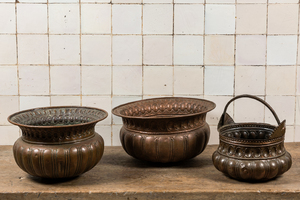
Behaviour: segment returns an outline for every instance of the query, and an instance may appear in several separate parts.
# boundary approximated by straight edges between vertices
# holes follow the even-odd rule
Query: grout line
[[[14,66],[16,65],[17,67],[17,77],[18,91],[18,95],[20,94],[19,87],[19,61],[18,56],[19,58],[18,53],[18,36],[17,21],[18,17],[17,19],[17,4],[15,1],[15,29],[16,33],[14,34],[16,38],[16,53],[15,51],[16,55],[16,64],[13,64],[11,65]],[[7,64],[3,64],[3,66],[7,66]]]
[[[18,96],[18,110],[19,112],[21,107],[20,104],[21,104],[20,101],[20,84],[19,77],[20,79],[19,70],[19,61],[18,56],[19,58],[18,53],[18,36],[17,21],[18,17],[17,19],[17,1],[14,2],[15,6],[15,26],[16,34],[15,32],[16,42],[16,57],[17,73],[17,81],[18,93],[17,98]],[[21,130],[19,130],[19,138],[22,135]]]
[[[175,48],[174,50],[175,46],[174,41],[175,41],[174,34],[175,30],[174,32],[175,16],[175,5],[174,0],[172,0],[173,17],[172,22],[172,77],[173,75],[172,80],[172,96],[174,96],[175,86],[174,81],[175,77],[174,74],[175,76],[174,63],[174,58],[175,60],[174,56]]]
[[[295,96],[294,115],[294,129],[293,142],[295,142],[296,138],[296,133],[297,117],[297,87],[298,83],[297,85],[298,79],[298,64],[299,60],[298,62],[299,46],[299,36],[297,36],[297,46],[296,57],[296,61],[295,78],[295,94],[294,92]],[[298,28],[297,32],[298,34],[300,29],[299,26],[300,9],[300,5],[298,5]]]
[[[47,0],[47,31],[48,47],[48,65],[47,65],[49,69],[49,100],[50,106],[52,105],[51,96],[51,70],[50,63],[51,65],[50,60],[50,34],[49,36],[50,31],[50,27],[49,12],[49,0]]]
[[[81,10],[82,12],[81,5],[81,0],[79,0],[79,26],[80,26],[79,29],[80,32],[79,33],[80,36],[79,37],[80,42],[79,46],[80,50],[80,104],[82,107],[82,92],[83,94],[82,89],[83,82],[82,73],[82,54],[83,56],[82,51],[82,20],[81,13],[82,15]]]
[[[50,64],[50,66],[81,66],[80,64]],[[19,64],[19,66],[49,66],[49,64]],[[173,66],[173,65],[155,64],[144,64],[144,66],[160,67],[163,66]],[[174,66],[182,67],[187,66],[189,67],[204,66],[200,64],[194,65],[189,65],[175,64]],[[82,66],[101,66],[105,67],[112,66],[110,65],[92,64],[82,64]],[[209,64],[206,66],[233,66],[233,64]],[[269,65],[270,67],[274,67],[295,66],[295,65],[288,64],[290,65]],[[0,67],[15,66],[18,64],[0,64]],[[245,66],[258,67],[262,67],[266,65],[237,65],[240,66]],[[113,66],[141,66],[140,64],[138,65],[117,65],[117,64]]]
[[[79,97],[81,95],[79,94],[54,94],[50,95],[44,94],[38,94],[36,95],[28,94],[26,95],[21,95],[24,97],[47,97],[52,96],[54,97],[69,96]],[[82,96],[91,97],[110,97],[110,94],[87,94],[85,95]],[[130,95],[126,95],[121,94],[117,95],[113,95],[116,97],[140,97],[143,95],[134,94]],[[168,95],[162,94],[161,94],[147,94],[144,96],[173,96],[169,94]],[[229,97],[233,97],[233,95],[223,95],[209,94],[205,96],[216,96]],[[195,96],[204,96],[201,94],[193,94],[187,93],[189,94],[179,94],[177,95]],[[285,97],[296,97],[293,95],[274,95],[273,97],[275,96],[280,97],[284,96]],[[5,97],[12,96],[16,97],[19,95],[0,95],[0,97]],[[256,96],[263,97],[264,97],[264,95],[258,95]]]
[[[112,3],[111,1],[109,2],[81,2],[81,4],[108,4],[127,5],[144,5],[153,4],[157,5],[173,4],[171,3],[156,3],[158,2],[152,3],[120,3]],[[175,4],[186,5],[204,4],[221,5],[251,5],[256,4],[254,5],[261,4],[267,4],[265,3],[237,3],[239,2],[231,3],[209,3],[206,2],[202,3],[177,3]],[[47,2],[18,2],[18,4],[47,4]],[[50,3],[49,1],[49,4],[78,4],[78,2],[56,2]],[[298,3],[294,3],[290,2],[292,3],[268,3],[271,4],[285,4],[283,5],[290,4],[300,4]],[[0,2],[0,6],[2,4],[15,4],[15,2]]]
[[[143,28],[144,12],[143,14],[144,9],[143,0],[141,0],[142,3],[141,8],[141,27],[142,43],[142,56],[141,54],[142,58],[142,99],[144,99],[144,39]]]
[[[171,3],[156,3],[158,2],[152,3],[122,3],[124,2],[116,3],[112,3],[111,1],[109,2],[81,2],[81,4],[114,4],[129,5],[133,5],[150,4],[157,4],[161,5],[166,4],[173,4]],[[267,4],[265,3],[237,3],[239,2],[231,3],[209,3],[205,2],[203,3],[175,3],[178,4],[184,5],[186,4],[190,5],[199,4],[206,4],[219,5],[217,4],[226,5],[234,5],[239,4],[243,5],[252,4]],[[17,4],[48,4],[45,2],[20,2]],[[51,4],[75,4],[78,2],[54,2],[52,3],[48,3]],[[0,2],[0,6],[2,4],[14,4],[14,2]],[[297,3],[268,3],[271,4],[299,4]]]
[[[267,99],[267,57],[268,59],[267,55],[268,49],[267,51],[268,47],[268,19],[269,21],[268,16],[268,14],[269,0],[267,0],[266,7],[266,43],[265,60],[265,80],[264,97],[265,102]],[[263,121],[266,122],[266,107],[264,106],[263,110],[264,112],[263,117]]]
[[[107,33],[67,33],[17,33],[20,35],[79,35],[96,35],[105,36],[103,35],[111,36],[109,35],[116,36],[143,36],[141,35],[148,36],[171,36],[175,35],[190,36],[225,36],[242,35],[246,36],[251,35],[255,36],[259,35],[266,36],[264,35],[273,36],[300,36],[300,34],[264,34],[266,33],[260,34],[251,33],[249,34],[241,34],[243,33],[237,34],[186,34],[182,33],[166,34],[160,33],[162,34],[153,34],[155,33],[147,34],[133,34],[115,33],[113,34]],[[0,33],[0,35],[15,35],[15,33]]]
[[[205,22],[206,16],[205,18],[206,14],[206,0],[204,0],[203,11],[203,58],[202,63],[203,61],[202,66],[202,75],[203,73],[202,78],[203,76],[202,80],[203,78],[202,82],[203,92],[202,90],[203,94],[203,98],[205,94],[205,68],[206,70],[205,63],[205,38],[206,40],[205,33],[205,28],[206,20]]]
[[[235,22],[234,27],[235,25],[234,43],[234,66],[233,64],[234,68],[233,77],[234,78],[233,81],[233,97],[237,96],[236,95],[235,92],[236,76],[236,69],[237,71],[236,62],[236,51],[237,45],[236,47],[237,41],[236,43],[237,34],[236,36],[237,15],[237,0],[235,0]],[[235,117],[236,104],[235,101],[232,103],[233,107],[233,119],[236,120]]]
[[[111,41],[111,68],[110,66],[111,72],[111,93],[110,95],[111,99],[111,109],[113,106],[113,95],[114,97],[113,90],[113,18],[112,20],[113,16],[112,1],[113,0],[110,0],[111,8],[111,31],[110,35]],[[111,146],[113,146],[113,116],[112,113],[110,117],[111,119],[111,124],[110,122],[111,128]]]

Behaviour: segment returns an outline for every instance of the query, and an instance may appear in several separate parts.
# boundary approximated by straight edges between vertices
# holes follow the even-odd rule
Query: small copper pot
[[[18,112],[8,117],[8,121],[13,124],[19,126],[22,131],[22,137],[17,140],[13,147],[14,158],[20,168],[31,175],[46,178],[65,178],[77,176],[93,168],[100,160],[103,154],[104,148],[104,142],[102,137],[95,132],[94,128],[97,122],[101,121],[107,117],[107,112],[103,110],[95,108],[69,106],[71,107],[49,107],[39,108]]]
[[[219,147],[214,153],[212,157],[214,166],[220,171],[228,175],[233,178],[246,181],[263,181],[271,179],[289,170],[292,164],[292,159],[290,154],[285,150],[284,143],[284,138],[286,129],[285,126],[285,120],[281,122],[280,121],[277,115],[270,105],[260,98],[250,95],[240,95],[232,99],[228,102],[220,119],[218,126],[220,141]],[[265,123],[235,123],[231,117],[226,112],[227,108],[231,102],[237,99],[246,97],[254,99],[264,104],[273,114],[279,126],[275,126]]]
[[[113,109],[112,113],[123,118],[123,126],[120,131],[120,140],[125,151],[130,155],[138,159],[154,162],[168,163],[169,162],[176,162],[192,158],[200,154],[205,148],[208,142],[210,134],[210,130],[208,125],[205,121],[206,113],[215,108],[215,104],[213,102],[201,99],[173,97],[168,97],[164,98],[158,98],[142,100],[121,105]]]

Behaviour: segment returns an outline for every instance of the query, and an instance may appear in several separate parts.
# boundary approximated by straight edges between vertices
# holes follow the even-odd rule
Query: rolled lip
[[[140,100],[134,101],[128,103],[122,104],[112,109],[112,114],[113,114],[120,117],[125,118],[144,119],[157,119],[174,118],[180,118],[184,117],[195,116],[201,114],[206,113],[212,110],[216,107],[216,104],[213,102],[205,99],[201,99],[184,97],[163,97],[159,98],[152,98]],[[120,114],[116,112],[116,110],[121,108],[122,107],[130,104],[134,104],[138,102],[141,102],[149,100],[162,99],[185,99],[198,100],[205,101],[211,104],[211,108],[209,108],[205,111],[199,112],[198,113],[174,115],[172,117],[168,116],[162,116],[158,115],[146,117],[140,116],[129,116]]]
[[[39,107],[31,109],[23,110],[12,114],[8,116],[7,120],[12,124],[16,125],[20,127],[33,128],[44,128],[42,129],[57,128],[74,127],[83,126],[91,124],[96,123],[107,118],[108,114],[105,110],[93,107],[77,106],[51,106],[49,107]],[[85,123],[71,125],[55,126],[38,126],[28,125],[17,123],[11,120],[11,118],[17,115],[31,111],[38,110],[45,110],[50,109],[54,109],[57,108],[81,108],[92,109],[100,111],[105,113],[105,115],[102,119],[101,117],[100,119]]]

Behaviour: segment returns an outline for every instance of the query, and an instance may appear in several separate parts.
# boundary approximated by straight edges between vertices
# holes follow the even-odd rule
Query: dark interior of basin
[[[61,120],[54,119],[54,120],[49,119],[49,120],[38,121],[38,120],[32,123],[30,122],[25,125],[38,126],[62,126],[73,125],[85,123],[91,122],[88,120],[80,120],[72,119],[72,117],[71,116],[69,120],[67,116],[66,118],[65,118]]]
[[[33,126],[67,126],[72,125],[89,123],[94,121],[98,121],[105,118],[108,115],[104,111],[96,109],[90,108],[71,107],[65,108],[59,107],[53,108],[47,108],[35,109],[17,113],[11,116],[10,116],[9,120],[15,124]]]
[[[215,107],[215,103],[203,99],[189,98],[169,97],[171,98],[159,98],[149,99],[133,102],[119,106],[113,109],[113,114],[123,117],[131,117],[152,118],[164,118],[190,115],[199,113],[203,113],[207,112],[211,110]]]
[[[222,131],[222,129],[220,129],[222,135],[226,137],[238,139],[251,139],[249,140],[255,139],[255,140],[259,139],[263,140],[265,139],[269,139],[274,132],[274,131],[276,127],[271,125],[267,125],[267,123],[265,126],[255,127],[255,125],[250,123],[246,127],[246,122],[243,127],[239,127],[239,124],[233,125],[232,124],[233,128],[229,129],[225,131]],[[235,126],[237,127],[234,128],[234,125]]]

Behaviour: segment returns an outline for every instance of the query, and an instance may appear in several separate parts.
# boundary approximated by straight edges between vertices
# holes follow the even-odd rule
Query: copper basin
[[[210,134],[209,125],[205,122],[206,113],[214,109],[215,107],[215,103],[204,99],[173,97],[166,97],[164,98],[156,98],[137,101],[125,104],[116,107],[112,110],[112,114],[122,117],[123,122],[123,126],[120,131],[120,140],[125,151],[130,155],[138,159],[147,161],[164,163],[181,161],[192,158],[200,154],[205,148],[208,142]]]

